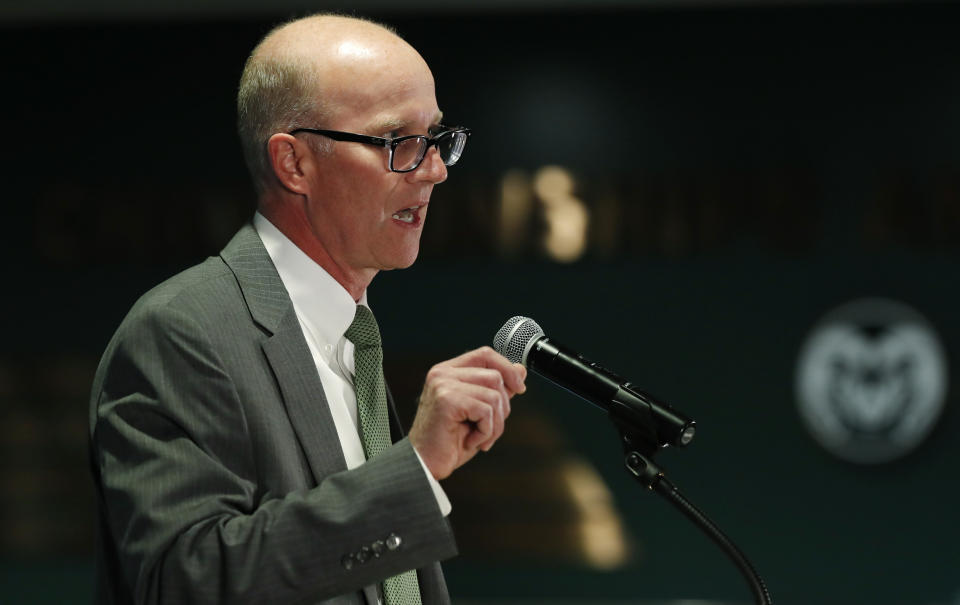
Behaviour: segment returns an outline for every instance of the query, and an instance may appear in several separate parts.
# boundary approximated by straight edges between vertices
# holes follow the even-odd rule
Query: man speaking
[[[438,482],[501,437],[513,394],[524,392],[525,370],[484,346],[437,365],[428,372],[410,433],[404,438],[383,379],[379,329],[367,303],[367,288],[378,271],[410,266],[415,261],[432,191],[462,154],[470,131],[443,123],[429,68],[417,52],[387,28],[359,19],[319,14],[274,29],[253,51],[244,69],[238,96],[240,138],[258,194],[257,212],[219,254],[152,289],[135,304],[107,347],[94,381],[90,410],[91,460],[99,506],[97,603],[386,603],[390,605],[450,602],[438,561],[456,554],[446,515],[451,509]]]

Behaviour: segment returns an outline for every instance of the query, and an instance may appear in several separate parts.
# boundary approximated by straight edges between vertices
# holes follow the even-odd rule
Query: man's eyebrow
[[[374,127],[376,132],[381,132],[393,130],[399,130],[406,126],[408,123],[397,118],[388,118],[377,123]]]
[[[374,126],[374,132],[383,132],[393,130],[401,130],[408,127],[412,122],[398,118],[386,118]],[[431,125],[438,125],[442,123],[443,112],[438,112],[435,117]]]

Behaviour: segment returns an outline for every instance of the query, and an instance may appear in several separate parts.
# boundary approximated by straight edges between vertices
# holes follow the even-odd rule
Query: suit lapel
[[[261,346],[278,382],[286,411],[317,483],[330,474],[347,469],[333,419],[312,357],[289,297],[269,256],[254,228],[248,224],[239,231],[221,253],[221,257],[236,277],[252,317],[269,334]]]
[[[252,224],[248,224],[241,228],[221,253],[221,257],[235,275],[253,319],[271,333],[276,332],[281,321],[292,308],[292,303],[280,278],[264,246]]]
[[[262,345],[279,384],[288,415],[305,453],[315,479],[319,483],[324,477],[347,468],[339,438],[312,356],[304,339],[301,328],[291,305],[289,314],[282,320],[280,329]]]

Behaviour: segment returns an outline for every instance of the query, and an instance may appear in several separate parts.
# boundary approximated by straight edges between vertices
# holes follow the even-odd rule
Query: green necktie
[[[355,383],[361,438],[366,458],[371,459],[389,447],[391,443],[385,384],[382,366],[383,357],[379,329],[371,310],[364,305],[357,305],[354,319],[344,336],[353,343],[355,348]],[[416,572],[412,570],[384,580],[383,591],[387,605],[422,605]]]

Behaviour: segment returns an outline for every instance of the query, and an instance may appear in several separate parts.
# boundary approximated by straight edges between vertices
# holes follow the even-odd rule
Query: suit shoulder
[[[214,313],[231,299],[231,294],[239,294],[239,288],[234,275],[220,257],[211,257],[206,260],[177,274],[154,287],[141,296],[131,309],[125,321],[144,315],[148,316],[164,314],[164,310],[172,312],[179,311],[198,319],[207,313]]]
[[[143,294],[134,304],[121,322],[108,345],[106,357],[121,342],[127,340],[143,344],[144,340],[163,339],[170,338],[175,333],[191,334],[195,337],[202,333],[209,335],[216,332],[216,327],[227,321],[234,321],[248,312],[234,274],[219,256],[210,258],[171,277]]]

